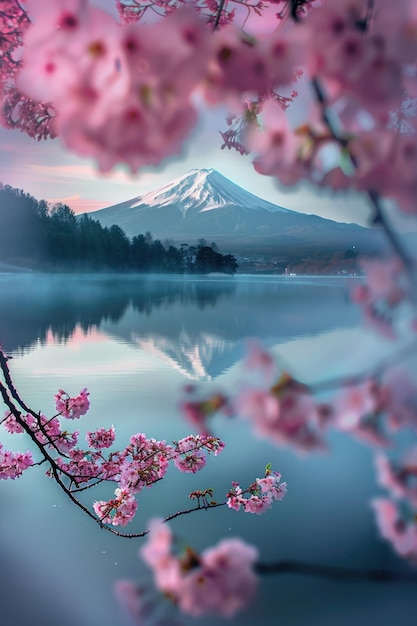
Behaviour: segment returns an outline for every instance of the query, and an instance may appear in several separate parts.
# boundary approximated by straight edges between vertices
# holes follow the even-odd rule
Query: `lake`
[[[244,276],[212,277],[28,275],[0,275],[0,344],[13,358],[10,364],[15,385],[31,408],[53,415],[53,396],[60,387],[73,396],[86,386],[90,392],[91,411],[74,426],[83,432],[114,423],[121,448],[132,433],[143,432],[158,439],[176,440],[192,431],[177,409],[185,384],[194,383],[204,392],[234,389],[243,376],[241,364],[248,338],[256,338],[285,368],[307,383],[364,370],[393,346],[362,327],[360,313],[348,298],[353,278]],[[213,431],[226,442],[226,450],[195,477],[171,472],[164,481],[140,494],[137,517],[125,530],[141,531],[152,516],[169,514],[188,505],[188,492],[212,486],[219,501],[235,479],[245,486],[261,475],[268,461],[288,483],[288,496],[260,517],[221,508],[182,517],[171,523],[175,533],[199,551],[227,536],[238,536],[258,546],[263,562],[278,559],[353,567],[407,569],[378,536],[368,500],[378,493],[370,448],[338,433],[329,434],[329,452],[301,457],[288,448],[279,448],[253,436],[248,423],[219,416],[214,419]],[[1,482],[0,544],[3,575],[0,596],[4,623],[19,626],[41,623],[48,626],[126,626],[130,623],[113,599],[112,586],[117,579],[148,580],[148,573],[136,556],[142,540],[121,539],[101,530],[69,502],[40,467],[28,470],[19,480]],[[297,626],[384,626],[417,624],[414,584],[341,582],[297,575],[279,575],[263,579],[257,603],[225,623]],[[95,493],[86,492],[84,500],[90,507],[94,499],[109,499],[112,489],[102,485]],[[27,442],[5,433],[2,442],[14,449],[27,450]],[[202,626],[221,622],[211,618],[198,620]]]

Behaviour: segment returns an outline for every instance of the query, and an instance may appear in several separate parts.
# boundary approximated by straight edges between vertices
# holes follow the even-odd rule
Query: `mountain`
[[[199,238],[205,238],[208,242],[215,241],[222,251],[235,253],[252,252],[263,253],[281,251],[344,250],[354,246],[362,250],[376,247],[380,241],[379,233],[355,224],[345,224],[289,210],[266,201],[248,192],[213,169],[195,169],[157,190],[88,214],[104,226],[119,225],[130,237],[149,231],[154,237],[162,240],[169,239],[177,243],[196,243]]]

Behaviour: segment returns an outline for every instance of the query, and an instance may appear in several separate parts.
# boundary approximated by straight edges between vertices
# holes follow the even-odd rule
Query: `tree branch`
[[[376,583],[404,582],[417,583],[417,575],[413,573],[404,573],[381,569],[372,569],[344,568],[332,566],[304,563],[292,561],[276,561],[269,563],[257,563],[255,567],[257,572],[262,575],[285,574],[291,574],[313,576],[332,580],[343,581],[355,581],[360,582],[366,581]]]

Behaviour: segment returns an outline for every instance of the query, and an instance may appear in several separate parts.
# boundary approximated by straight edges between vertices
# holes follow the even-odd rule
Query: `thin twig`
[[[214,31],[218,29],[220,21],[221,15],[223,11],[226,1],[227,0],[220,0],[215,19],[213,26]]]
[[[407,254],[394,230],[390,226],[386,219],[382,209],[380,196],[375,190],[368,190],[367,193],[368,198],[373,208],[374,212],[373,223],[382,227],[394,251],[401,260],[405,268],[410,275],[414,269],[414,260]]]

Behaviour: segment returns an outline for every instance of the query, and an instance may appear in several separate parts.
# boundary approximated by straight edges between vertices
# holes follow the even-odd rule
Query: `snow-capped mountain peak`
[[[183,216],[190,211],[195,212],[204,212],[235,204],[247,209],[261,209],[275,212],[280,211],[287,212],[287,210],[260,199],[246,191],[213,169],[193,169],[181,177],[162,187],[137,198],[130,208],[138,208],[144,206],[153,207],[178,206]]]

